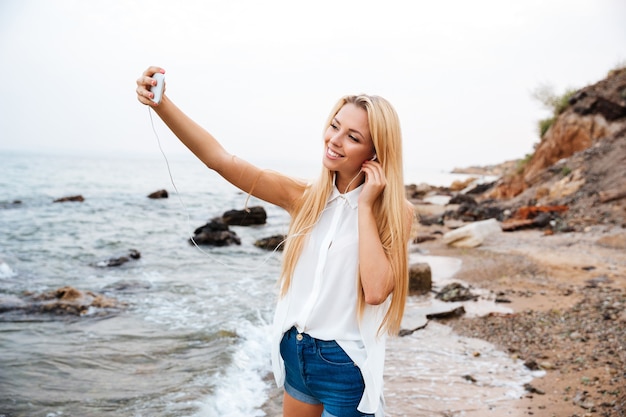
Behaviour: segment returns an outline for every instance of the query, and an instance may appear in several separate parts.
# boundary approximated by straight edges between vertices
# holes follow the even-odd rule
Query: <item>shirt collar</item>
[[[331,194],[328,200],[328,204],[338,198],[344,199],[348,203],[351,208],[356,209],[358,206],[358,198],[362,189],[364,184],[358,185],[358,187],[351,191],[343,194],[342,195],[334,184],[333,189]]]

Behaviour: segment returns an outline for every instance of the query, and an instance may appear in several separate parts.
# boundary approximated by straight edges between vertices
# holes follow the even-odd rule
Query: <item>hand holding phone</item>
[[[162,98],[164,89],[165,79],[164,73],[157,72],[151,77],[157,81],[156,85],[151,87],[150,90],[154,95],[152,99],[151,99],[154,103],[159,104]]]

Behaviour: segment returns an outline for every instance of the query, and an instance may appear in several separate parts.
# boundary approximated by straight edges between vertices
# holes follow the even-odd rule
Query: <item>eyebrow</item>
[[[358,134],[361,138],[361,139],[365,139],[365,136],[359,131],[355,129],[347,129],[351,132]],[[333,121],[334,123],[340,126],[341,126],[341,124],[339,120],[335,117],[334,116]]]

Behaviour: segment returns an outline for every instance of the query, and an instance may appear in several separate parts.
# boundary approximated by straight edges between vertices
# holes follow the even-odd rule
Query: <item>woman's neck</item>
[[[349,192],[355,189],[363,183],[366,175],[359,170],[356,175],[350,178],[341,175],[337,172],[335,172],[335,185],[340,193],[344,194]]]

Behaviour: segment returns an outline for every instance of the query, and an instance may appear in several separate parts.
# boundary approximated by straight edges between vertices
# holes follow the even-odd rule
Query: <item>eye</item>
[[[359,142],[359,140],[356,136],[352,135],[349,135],[349,137],[352,141],[357,142]]]
[[[338,128],[336,124],[334,123],[330,123],[330,127],[334,130],[338,130]]]

